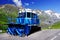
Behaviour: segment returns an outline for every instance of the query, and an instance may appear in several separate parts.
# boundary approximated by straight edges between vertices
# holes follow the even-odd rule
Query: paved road
[[[15,36],[11,36],[6,33],[2,34],[0,34],[0,40],[60,40],[60,29],[48,29],[50,30],[45,30],[39,31],[30,35],[27,37],[28,36],[23,37]]]

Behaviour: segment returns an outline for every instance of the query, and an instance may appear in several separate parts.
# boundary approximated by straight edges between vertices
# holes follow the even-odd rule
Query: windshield
[[[37,18],[37,14],[31,13],[32,12],[29,12],[25,13],[19,13],[19,17],[24,18],[26,17],[31,18]]]
[[[32,13],[28,12],[27,13],[27,17],[30,18],[37,18],[37,14]]]

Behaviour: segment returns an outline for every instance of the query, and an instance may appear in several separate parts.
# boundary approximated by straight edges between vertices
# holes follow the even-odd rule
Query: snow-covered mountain
[[[43,22],[45,24],[52,24],[58,21],[60,21],[60,13],[57,13],[51,10],[44,10],[46,11],[40,10],[34,10],[37,14],[38,12],[41,22]]]
[[[57,17],[58,18],[60,19],[60,14],[56,13],[55,14]]]
[[[53,17],[57,19],[60,19],[60,14],[55,12],[51,10],[46,10],[45,13],[49,15],[51,17]]]

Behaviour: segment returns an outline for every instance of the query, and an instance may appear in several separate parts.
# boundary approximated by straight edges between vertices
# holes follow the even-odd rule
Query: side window
[[[32,15],[32,18],[37,18],[37,14],[32,13],[31,17]]]
[[[38,17],[37,14],[34,14],[34,18],[37,18]]]
[[[30,14],[31,13],[27,12],[27,17],[30,18]]]
[[[31,17],[34,18],[34,14],[32,13],[31,12]]]
[[[23,18],[26,17],[26,13],[19,13],[19,17]]]

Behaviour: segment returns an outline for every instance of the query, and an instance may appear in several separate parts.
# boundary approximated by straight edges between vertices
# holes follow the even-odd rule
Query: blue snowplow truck
[[[20,12],[22,13],[18,13],[18,18],[17,16],[14,20],[16,21],[14,23],[13,21],[12,23],[11,18],[8,18],[9,23],[7,24],[8,26],[7,33],[9,33],[11,35],[18,35],[22,37],[24,35],[28,36],[33,30],[37,30],[37,26],[39,30],[41,30],[41,26],[39,29],[38,25],[40,24],[40,21],[37,14],[36,13],[28,12]],[[13,18],[12,17],[12,19],[13,19]]]

